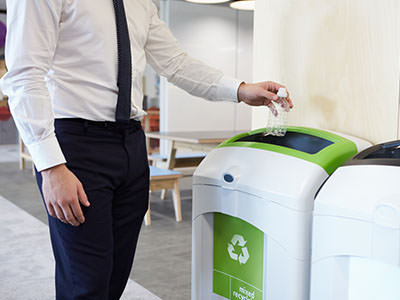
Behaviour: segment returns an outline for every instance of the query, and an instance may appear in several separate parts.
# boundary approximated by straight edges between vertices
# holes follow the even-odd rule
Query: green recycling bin
[[[242,134],[227,140],[209,154],[196,170],[193,179],[193,217],[192,300],[262,300],[306,300],[309,296],[309,282],[312,214],[314,197],[320,187],[332,172],[359,151],[369,147],[369,143],[356,138],[321,130],[302,127],[289,127],[284,137],[264,136],[262,129]]]

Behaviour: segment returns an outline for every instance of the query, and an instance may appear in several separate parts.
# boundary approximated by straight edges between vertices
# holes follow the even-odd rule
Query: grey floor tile
[[[171,193],[167,194],[167,200],[161,200],[159,191],[151,194],[151,211],[152,225],[148,227],[143,226],[140,235],[133,268],[131,278],[150,291],[164,300],[190,300],[191,256],[191,219],[192,204],[191,177],[185,177],[181,182],[182,211],[183,219],[181,223],[175,222]],[[17,162],[0,163],[0,194],[13,203],[47,225],[47,217],[40,194],[30,170],[19,171]]]

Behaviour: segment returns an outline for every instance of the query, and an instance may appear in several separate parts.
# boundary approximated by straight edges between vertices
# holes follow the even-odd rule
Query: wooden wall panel
[[[289,123],[299,125],[304,125],[334,130],[361,137],[376,143],[398,138],[400,58],[400,1],[394,0],[257,0],[255,15],[254,54],[254,77],[255,81],[269,79],[286,84],[295,103],[295,108],[290,114]],[[253,129],[264,126],[267,114],[264,108],[253,110]]]

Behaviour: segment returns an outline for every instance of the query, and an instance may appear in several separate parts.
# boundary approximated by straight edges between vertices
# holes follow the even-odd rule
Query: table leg
[[[174,169],[175,165],[175,160],[177,149],[175,143],[175,141],[171,141],[170,152],[168,155],[167,164],[167,169],[172,170]],[[166,188],[161,191],[161,199],[164,200],[165,200],[167,192]]]
[[[170,152],[168,156],[167,164],[167,168],[170,170],[174,169],[175,165],[175,160],[177,149],[174,141],[171,142],[171,147]]]
[[[20,166],[20,170],[24,170],[25,168],[25,157],[24,159],[23,155],[25,152],[25,146],[20,136],[19,137],[19,153],[20,159],[19,157]]]

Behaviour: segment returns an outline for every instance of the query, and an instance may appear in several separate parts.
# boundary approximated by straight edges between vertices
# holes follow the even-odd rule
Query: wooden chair
[[[156,154],[152,154],[147,157],[149,161],[152,166],[156,166],[160,163],[163,163],[167,168],[171,170],[177,168],[185,168],[196,167],[200,164],[207,154],[203,152],[196,153],[195,151],[190,153],[175,154],[175,155],[171,161],[168,161],[167,155]],[[166,190],[162,190],[161,197],[164,200],[166,196]]]
[[[183,177],[182,173],[166,169],[158,168],[150,165],[150,191],[163,190],[167,190],[172,189],[173,202],[175,213],[175,217],[177,222],[182,222],[181,203],[179,183],[179,179]],[[150,200],[149,203],[149,207],[147,212],[145,216],[145,225],[148,226],[151,224],[150,211]]]

